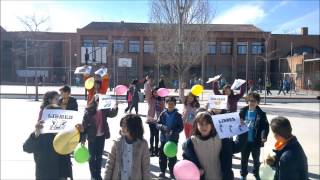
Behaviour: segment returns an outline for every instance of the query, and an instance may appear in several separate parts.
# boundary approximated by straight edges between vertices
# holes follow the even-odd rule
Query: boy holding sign
[[[246,179],[248,172],[247,168],[248,166],[248,159],[251,152],[253,158],[254,164],[253,173],[256,179],[260,179],[259,174],[260,160],[259,162],[260,156],[260,148],[264,146],[264,144],[267,140],[267,138],[269,131],[269,124],[267,118],[266,113],[262,111],[258,105],[260,101],[260,95],[256,93],[249,93],[246,99],[248,106],[243,107],[240,111],[240,118],[244,120],[246,124],[249,129],[248,134],[247,144],[241,153],[241,172],[242,179]]]

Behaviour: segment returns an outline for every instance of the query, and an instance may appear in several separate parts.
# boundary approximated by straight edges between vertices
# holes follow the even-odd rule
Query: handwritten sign
[[[82,67],[77,67],[74,73],[75,74],[90,74],[92,69],[92,66],[80,66]]]
[[[102,77],[107,74],[107,68],[102,68],[98,69],[95,73],[96,75],[100,75]]]
[[[114,107],[116,103],[115,99],[113,98],[109,95],[105,95],[99,94],[99,102],[98,109],[110,109]]]
[[[41,131],[41,133],[56,133],[67,130],[74,129],[75,125],[82,122],[82,118],[78,112],[76,111],[67,110],[53,109],[44,109],[41,120],[45,121],[44,122],[43,127]]]
[[[210,110],[211,108],[220,109],[227,109],[228,96],[226,95],[211,95],[208,100]]]
[[[235,79],[235,80],[231,87],[232,90],[238,89],[241,85],[245,83],[247,81],[240,79]]]
[[[233,113],[230,113],[218,115],[211,116],[216,130],[218,134],[220,139],[221,139],[234,136],[237,135],[247,132],[248,130],[247,126],[244,124],[243,126],[240,122],[240,120],[239,113],[237,112]]]

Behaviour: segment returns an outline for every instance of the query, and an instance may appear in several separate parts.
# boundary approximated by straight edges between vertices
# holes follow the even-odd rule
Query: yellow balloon
[[[53,146],[55,151],[59,154],[64,155],[72,153],[77,146],[79,142],[80,138],[80,132],[76,129],[72,129],[74,130],[59,132],[55,137],[53,141]]]
[[[204,88],[203,87],[202,85],[198,84],[194,85],[191,89],[191,91],[193,95],[198,96],[203,93]]]
[[[85,82],[85,88],[88,90],[92,88],[93,88],[94,84],[94,79],[95,78],[92,77],[88,78]]]

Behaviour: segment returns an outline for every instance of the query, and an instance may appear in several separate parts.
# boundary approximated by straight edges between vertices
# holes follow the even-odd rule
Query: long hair
[[[50,104],[51,104],[51,100],[52,100],[57,96],[59,96],[58,92],[54,91],[49,91],[45,93],[43,97],[43,101],[40,107],[42,109],[43,109]]]
[[[188,94],[184,99],[184,105],[187,106],[188,96],[192,96],[193,98],[193,102],[191,102],[191,106],[197,108],[201,107],[200,106],[199,102],[196,96],[194,96],[190,91]]]
[[[193,124],[192,130],[192,134],[199,137],[200,135],[201,137],[201,134],[197,127],[198,123],[202,123],[204,122],[208,124],[210,124],[211,128],[211,132],[209,134],[210,137],[214,137],[218,134],[217,133],[214,126],[211,116],[208,112],[200,112],[196,115],[195,120]]]
[[[120,120],[120,127],[122,127],[126,126],[127,129],[134,141],[138,139],[142,140],[143,138],[144,131],[142,121],[140,117],[140,116],[133,114],[129,114],[125,116]]]
[[[224,86],[222,92],[223,95],[225,95],[225,91],[228,87],[229,88],[231,92],[230,96],[233,95],[234,95],[234,91],[231,89],[231,85],[229,84],[228,84]]]

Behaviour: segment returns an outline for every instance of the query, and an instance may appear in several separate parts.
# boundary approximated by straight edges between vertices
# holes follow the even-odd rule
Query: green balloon
[[[88,161],[90,156],[89,153],[88,149],[84,146],[82,145],[74,151],[74,158],[76,162],[80,163],[84,163]]]
[[[165,155],[170,158],[175,157],[177,153],[177,144],[171,141],[169,141],[164,145],[164,149],[163,150]]]

